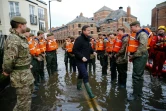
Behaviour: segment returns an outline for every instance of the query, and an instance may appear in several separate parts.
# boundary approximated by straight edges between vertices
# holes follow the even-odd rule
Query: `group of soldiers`
[[[82,32],[81,36],[76,39],[72,37],[68,37],[62,47],[65,51],[64,60],[67,73],[69,69],[75,73],[78,68],[77,90],[81,90],[82,82],[83,81],[88,94],[91,99],[96,98],[96,97],[92,92],[89,83],[87,71],[87,63],[88,65],[89,72],[93,71],[95,74],[96,70],[96,57],[100,62],[102,69],[102,75],[107,75],[108,64],[110,65],[111,77],[111,83],[114,83],[117,78],[117,71],[118,73],[118,83],[120,88],[126,88],[127,77],[128,61],[133,62],[133,72],[132,76],[133,82],[133,93],[128,98],[129,101],[136,100],[142,96],[143,76],[146,63],[148,58],[153,58],[153,62],[154,66],[153,71],[154,74],[161,75],[160,70],[165,61],[166,35],[165,37],[166,28],[163,26],[159,26],[157,35],[152,35],[152,32],[148,29],[142,29],[139,22],[135,21],[130,24],[132,34],[126,34],[124,28],[118,28],[117,33],[110,32],[109,34],[105,35],[99,33],[97,39],[89,36],[90,30],[89,26],[85,26],[82,28]],[[26,25],[26,20],[21,17],[15,17],[10,22],[11,26],[10,33],[9,37],[6,39],[4,47],[3,70],[3,75],[8,76],[10,75],[11,85],[16,89],[17,99],[17,103],[15,106],[14,111],[29,111],[31,107],[31,101],[32,93],[39,89],[38,87],[41,81],[44,81],[45,77],[44,70],[44,61],[46,60],[47,66],[46,64],[48,75],[50,76],[54,74],[58,71],[57,57],[57,53],[58,45],[52,33],[47,34],[47,37],[44,37],[44,32],[39,30],[36,37],[30,33],[30,29]],[[70,67],[68,66],[68,62],[70,63]],[[147,55],[149,50],[149,56]],[[33,95],[34,98],[37,95]]]
[[[38,96],[34,94],[39,88],[40,83],[45,80],[44,65],[45,59],[46,61],[47,65],[47,71],[49,76],[50,76],[56,73],[58,68],[57,61],[57,53],[58,45],[54,36],[52,33],[47,34],[47,37],[45,37],[44,32],[40,30],[37,32],[37,36],[33,36],[35,35],[29,32],[32,31],[26,25],[27,21],[24,18],[15,16],[17,17],[12,18],[12,19],[10,23],[11,25],[10,34],[7,38],[4,45],[3,69],[3,75],[8,76],[10,76],[11,86],[15,88],[16,90],[17,98],[17,102],[13,110],[14,111],[30,111],[31,105],[31,97],[35,97]]]
[[[88,61],[88,70],[90,74],[92,71],[92,66],[93,68],[93,73],[97,72],[96,71],[96,57],[100,62],[100,64],[102,68],[102,75],[107,75],[107,71],[109,67],[110,68],[111,74],[111,83],[114,83],[117,78],[117,71],[118,73],[118,81],[119,87],[124,88],[126,88],[128,64],[130,62],[134,63],[133,64],[133,76],[132,74],[133,82],[133,93],[130,98],[129,96],[128,99],[129,101],[137,99],[142,96],[143,77],[145,66],[147,62],[149,59],[153,59],[153,65],[152,72],[153,75],[157,75],[160,77],[162,74],[162,68],[166,58],[165,59],[166,41],[165,34],[166,30],[165,26],[159,26],[158,28],[157,35],[148,28],[142,28],[140,27],[140,23],[137,21],[130,24],[131,30],[131,34],[129,34],[125,33],[125,29],[123,28],[118,28],[117,33],[110,32],[110,33],[106,35],[106,34],[99,33],[97,38],[90,37],[90,43],[93,50],[97,53],[97,57],[93,54],[90,55],[90,59]],[[70,37],[68,37],[63,47],[64,50],[65,48],[65,61],[66,71],[68,71],[68,57],[70,60],[70,69],[71,71],[73,65],[73,71],[76,72],[75,57],[73,53],[72,50],[68,50],[72,48],[73,48],[74,42],[74,38],[72,38],[72,42]],[[79,85],[79,79],[78,81],[77,85]]]

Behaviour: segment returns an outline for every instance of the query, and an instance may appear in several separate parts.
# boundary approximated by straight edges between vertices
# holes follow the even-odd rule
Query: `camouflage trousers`
[[[31,98],[31,93],[32,95],[34,85],[33,84],[29,86],[19,87],[21,88],[16,88],[17,100],[17,102],[13,110],[14,111],[30,111],[31,107],[31,103],[32,99]]]

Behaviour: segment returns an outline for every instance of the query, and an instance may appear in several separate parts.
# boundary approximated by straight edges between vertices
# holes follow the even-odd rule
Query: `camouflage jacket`
[[[31,55],[29,54],[28,43],[24,35],[22,35],[17,32],[13,29],[10,29],[11,34],[9,36],[6,41],[6,42],[4,46],[4,51],[3,68],[4,72],[10,74],[11,83],[13,87],[21,87],[32,84],[34,82],[34,78],[29,68],[22,70],[15,70],[15,67],[24,66],[30,65],[31,59]]]
[[[142,32],[138,34],[136,38],[139,40],[139,45],[137,51],[133,54],[132,59],[137,57],[141,57],[146,51],[147,53],[147,47],[148,39],[148,35],[144,32]]]
[[[120,50],[116,55],[116,63],[119,64],[123,64],[128,62],[128,57],[126,53],[126,57],[125,54],[126,52],[127,54],[126,49],[126,48],[128,44],[128,39],[129,37],[128,36],[122,39],[122,46]]]

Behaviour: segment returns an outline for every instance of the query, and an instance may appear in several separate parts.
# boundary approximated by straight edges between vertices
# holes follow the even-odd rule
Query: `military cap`
[[[53,33],[49,33],[48,35],[47,33],[47,37],[55,35]]]
[[[31,33],[30,36],[31,37],[35,35]]]
[[[140,22],[139,21],[135,21],[131,23],[130,26],[134,26],[138,24],[140,25]]]
[[[18,16],[16,16],[12,18],[11,21],[18,22],[16,23],[26,24],[27,22],[25,18]]]
[[[44,34],[44,32],[40,30],[36,33],[39,34]]]
[[[31,29],[27,27],[26,30],[26,32],[30,32]]]

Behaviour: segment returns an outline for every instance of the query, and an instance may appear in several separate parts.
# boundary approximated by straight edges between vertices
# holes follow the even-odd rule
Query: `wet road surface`
[[[149,72],[145,70],[144,79],[143,91],[143,95],[142,99],[131,102],[127,102],[126,98],[132,91],[132,74],[131,70],[132,66],[130,63],[128,70],[127,85],[126,89],[118,88],[117,82],[111,85],[111,78],[109,69],[108,71],[108,76],[101,76],[101,67],[98,60],[96,62],[97,66],[96,73],[89,74],[89,78],[90,84],[92,88],[93,93],[97,96],[97,99],[89,100],[88,96],[85,90],[85,88],[81,91],[77,91],[76,86],[76,80],[78,73],[74,74],[75,73],[66,73],[65,69],[64,60],[64,51],[60,49],[58,51],[58,72],[54,75],[49,78],[46,69],[45,72],[46,80],[40,86],[40,88],[35,94],[39,95],[35,98],[33,98],[32,105],[32,111],[162,111],[166,110],[166,79],[159,79],[152,77],[150,77]],[[13,108],[16,102],[16,97],[14,88],[8,87],[0,96],[0,111],[12,111]]]

